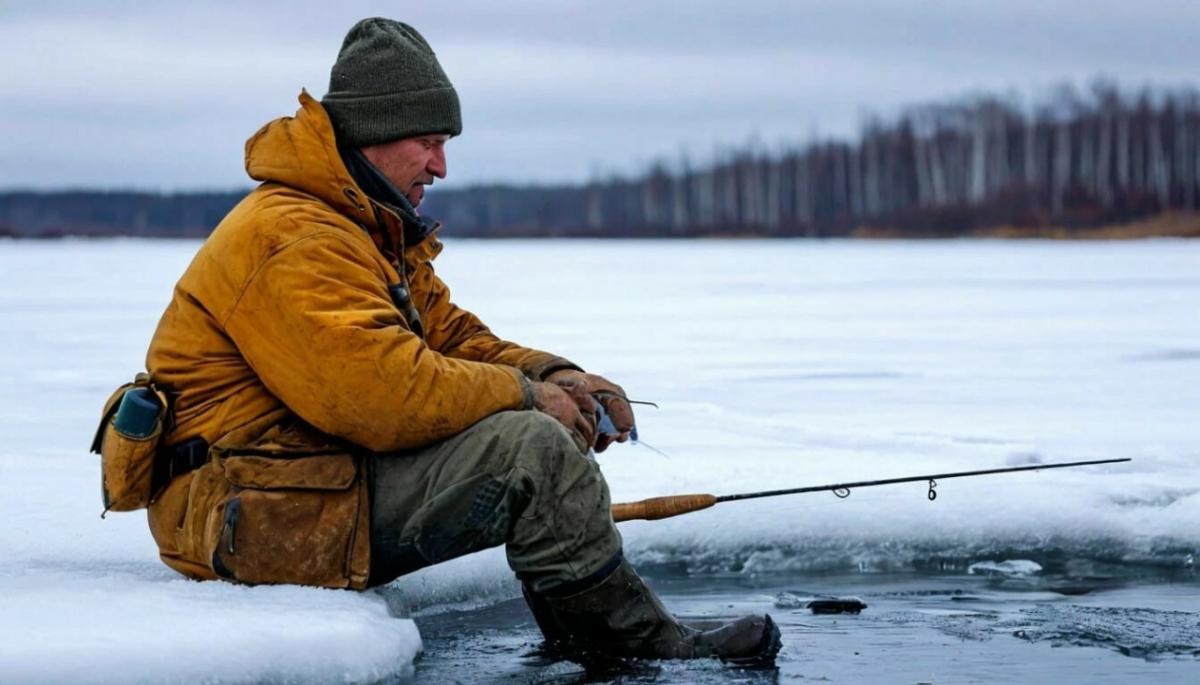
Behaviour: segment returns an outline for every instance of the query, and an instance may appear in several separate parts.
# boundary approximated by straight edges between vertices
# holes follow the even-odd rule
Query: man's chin
[[[411,205],[415,208],[419,206],[424,196],[424,191],[423,187],[418,187],[410,190],[406,195]]]

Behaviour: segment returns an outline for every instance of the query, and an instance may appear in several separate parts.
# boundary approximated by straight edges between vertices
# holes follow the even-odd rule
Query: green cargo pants
[[[522,581],[539,593],[595,574],[621,550],[621,538],[612,521],[608,488],[595,461],[580,451],[570,435],[554,418],[537,411],[506,411],[489,417],[453,437],[417,450],[377,455],[372,461],[372,520],[371,585],[382,584],[420,568],[505,543],[508,563]]]

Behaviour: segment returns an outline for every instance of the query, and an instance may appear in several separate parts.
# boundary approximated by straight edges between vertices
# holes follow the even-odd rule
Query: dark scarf
[[[424,241],[436,226],[436,221],[419,215],[406,196],[397,189],[362,153],[360,149],[339,147],[339,152],[346,167],[353,179],[371,199],[396,212],[403,219],[403,238],[406,247],[412,247]]]

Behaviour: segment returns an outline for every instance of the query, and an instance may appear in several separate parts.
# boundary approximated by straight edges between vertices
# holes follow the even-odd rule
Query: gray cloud
[[[890,113],[902,106],[973,91],[1042,92],[1057,82],[1108,74],[1129,85],[1189,83],[1200,60],[1200,43],[1192,35],[1200,17],[1200,3],[1083,1],[777,2],[555,2],[334,3],[46,2],[0,5],[0,131],[0,187],[64,187],[220,188],[247,185],[241,166],[242,143],[262,122],[292,112],[301,86],[320,96],[345,29],[362,16],[385,14],[411,22],[428,37],[463,97],[465,132],[450,148],[451,183],[499,179],[512,182],[584,178],[596,171],[628,171],[651,159],[685,150],[702,158],[716,146],[743,142],[754,134],[766,142],[803,140],[813,132],[840,135],[853,131],[867,111]]]

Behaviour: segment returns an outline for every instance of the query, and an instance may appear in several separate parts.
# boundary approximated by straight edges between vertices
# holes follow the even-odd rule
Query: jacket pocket
[[[330,587],[361,587],[365,582],[369,564],[368,508],[359,455],[343,446],[296,438],[295,429],[272,429],[249,446],[214,446],[217,467],[231,487],[206,519],[204,538],[213,572],[221,578],[252,584],[280,583]],[[305,437],[313,437],[311,429],[301,430]]]
[[[131,511],[147,507],[154,497],[154,468],[161,439],[168,429],[170,417],[166,395],[152,384],[147,373],[139,373],[134,382],[121,385],[107,400],[90,451],[101,455],[101,493],[105,514],[109,511]]]

